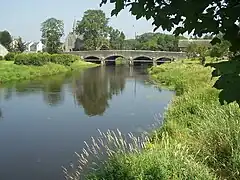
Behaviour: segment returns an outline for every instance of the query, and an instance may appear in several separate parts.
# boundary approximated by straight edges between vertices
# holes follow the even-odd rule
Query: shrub
[[[16,55],[14,59],[14,63],[18,65],[28,65],[41,66],[49,62],[50,62],[51,58],[51,55],[47,53],[37,53],[25,54],[24,53]]]
[[[3,60],[4,59],[3,56],[0,56],[0,60]]]
[[[51,55],[47,53],[42,53],[32,53],[28,54],[24,53],[16,55],[14,59],[14,63],[18,65],[28,65],[41,66],[49,62],[56,63],[54,64],[59,64],[67,66],[70,66],[73,62],[81,60],[80,59],[80,57],[75,55],[63,54],[55,54]]]
[[[16,54],[15,52],[10,52],[6,55],[5,55],[4,59],[7,61],[13,61]]]
[[[75,55],[65,54],[55,54],[51,55],[51,62],[58,64],[69,66],[74,62],[80,60],[80,57]]]
[[[118,65],[123,65],[127,64],[127,63],[126,59],[122,58],[123,57],[118,57],[115,62],[117,66]]]

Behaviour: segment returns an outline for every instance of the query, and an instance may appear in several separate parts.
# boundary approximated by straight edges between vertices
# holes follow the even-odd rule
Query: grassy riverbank
[[[134,153],[127,153],[114,155],[104,166],[96,171],[93,175],[89,176],[89,179],[104,179],[108,180],[112,179],[117,180],[128,179],[126,180],[143,179],[145,180],[166,179],[200,179],[204,180],[221,179],[240,179],[240,110],[237,104],[221,105],[218,101],[218,91],[211,87],[216,79],[211,79],[211,73],[212,69],[195,64],[171,63],[151,68],[150,73],[156,83],[175,89],[177,94],[167,111],[164,117],[164,125],[152,135],[152,140],[146,144],[146,148],[142,151]]]
[[[25,80],[33,79],[37,77],[45,76],[49,76],[70,71],[82,70],[82,69],[96,66],[95,64],[82,61],[79,60],[74,62],[69,66],[62,65],[49,62],[41,66],[27,65],[17,65],[12,61],[0,61],[0,83],[6,83],[10,81]]]

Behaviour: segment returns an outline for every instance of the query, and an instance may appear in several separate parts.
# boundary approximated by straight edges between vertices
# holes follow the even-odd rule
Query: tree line
[[[116,49],[117,50],[123,49],[124,50],[142,50],[165,51],[179,51],[178,43],[180,39],[187,39],[183,36],[178,36],[160,33],[146,33],[139,35],[132,39],[126,39],[124,32],[114,28],[109,25],[109,19],[106,15],[102,10],[85,10],[82,20],[77,21],[76,26],[73,30],[75,34],[83,37],[83,45],[82,50]],[[60,39],[64,36],[64,22],[55,18],[49,18],[41,24],[41,40],[45,47],[44,51],[51,53],[58,53],[63,51],[63,44]],[[229,41],[224,40],[220,42],[222,43],[217,43],[210,48],[205,46],[194,43],[191,43],[187,48],[187,55],[194,58],[198,56],[202,57],[203,61],[204,61],[205,56],[210,55],[213,57],[220,57],[225,56],[228,52],[230,45]],[[23,52],[26,48],[20,36],[17,40],[17,45],[14,49],[11,47],[12,37],[8,31],[2,31],[0,34],[0,43],[4,45],[9,51],[18,51]],[[215,37],[210,34],[208,34],[203,37],[203,39],[211,39]],[[197,35],[193,35],[192,39],[199,39]],[[223,39],[223,35],[218,35],[217,38]]]
[[[170,35],[159,33],[146,33],[139,35],[132,39],[126,39],[124,32],[114,28],[109,25],[109,19],[106,15],[102,10],[86,10],[84,14],[83,18],[77,22],[75,29],[73,30],[75,34],[83,37],[84,44],[82,50],[114,49],[121,50],[119,49],[140,50],[149,50],[178,51],[178,39],[184,37],[177,37]],[[41,41],[45,46],[44,51],[51,53],[57,53],[62,51],[63,42],[62,44],[61,39],[64,35],[64,21],[54,18],[50,18],[45,21],[41,23]],[[11,47],[11,43],[13,40],[11,35],[8,31],[0,32],[0,43],[6,47],[10,51],[18,51],[23,52],[26,48],[21,38],[15,39],[17,41],[17,45],[13,48]]]

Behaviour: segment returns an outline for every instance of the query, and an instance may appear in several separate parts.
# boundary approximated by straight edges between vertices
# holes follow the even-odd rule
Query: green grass
[[[71,70],[76,71],[81,70],[87,68],[99,66],[99,65],[94,63],[81,61],[77,61],[73,62],[70,66]]]
[[[50,63],[45,64],[47,65],[39,66],[35,66],[17,65],[12,62],[14,61],[0,61],[0,83],[6,83],[10,81],[25,80],[33,79],[38,77],[45,76],[49,76],[61,73],[64,73],[73,70],[82,70],[82,69],[95,66],[95,64],[87,63],[88,62],[78,61],[74,62],[71,66],[66,66],[58,64]]]
[[[118,57],[115,61],[116,65],[126,65],[127,64],[127,60],[121,57]]]
[[[223,179],[231,179],[235,180],[240,179],[240,110],[237,104],[233,103],[228,105],[221,106],[218,100],[219,91],[211,87],[216,79],[211,79],[211,75],[212,69],[196,64],[168,63],[151,69],[149,73],[158,84],[170,87],[176,90],[177,94],[167,111],[164,117],[164,122],[163,126],[152,133],[150,141],[145,142],[143,150],[134,152],[118,151],[111,155],[108,161],[97,167],[95,171],[88,176],[88,179],[101,180],[99,179],[112,180],[152,180],[161,179],[166,180],[170,179],[177,180],[187,179],[192,180],[198,179],[202,180]],[[110,135],[105,135],[108,140],[116,143],[114,150],[120,149],[117,144],[118,140]],[[76,175],[74,179],[79,179]],[[104,145],[107,150],[108,148]]]

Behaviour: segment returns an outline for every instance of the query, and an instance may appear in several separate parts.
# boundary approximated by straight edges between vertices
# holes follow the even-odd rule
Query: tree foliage
[[[169,35],[160,33],[144,33],[144,34],[137,36],[135,40],[134,39],[128,40],[125,41],[124,49],[130,49],[143,50],[162,51],[178,51],[178,41],[179,37],[174,37],[173,35]]]
[[[111,15],[116,15],[123,9],[127,6],[130,6],[130,11],[137,19],[142,18],[146,18],[148,21],[151,17],[156,30],[160,27],[164,30],[171,31],[176,35],[182,34],[186,32],[191,33],[192,32],[194,36],[202,37],[203,33],[209,33],[217,35],[217,34],[222,33],[224,34],[224,39],[230,41],[232,45],[231,50],[235,51],[240,49],[240,32],[239,34],[240,27],[236,24],[239,20],[240,2],[235,0],[222,0],[224,1],[214,0],[191,1],[179,0],[160,0],[156,1],[150,0],[102,0],[101,5],[107,3],[107,2],[114,3],[115,7],[112,11]],[[176,28],[174,27],[179,26]]]
[[[114,28],[110,27],[110,33],[109,31],[110,41],[110,45],[111,49],[123,49],[125,37],[125,34],[117,29],[112,29]]]
[[[11,49],[10,45],[12,41],[12,39],[11,34],[7,31],[6,30],[1,32],[0,33],[0,42],[4,47],[10,51]]]
[[[42,42],[45,46],[45,51],[49,53],[57,53],[60,51],[61,45],[60,39],[64,34],[64,24],[62,20],[58,20],[54,18],[49,18],[41,24],[42,38],[41,40]]]
[[[230,43],[226,40],[221,40],[221,42],[219,43],[215,43],[217,44],[213,45],[210,51],[210,56],[213,57],[219,58],[224,56],[228,56],[229,46],[230,48]]]
[[[86,10],[88,11],[84,12],[84,15],[81,21],[78,21],[76,29],[76,33],[80,35],[83,35],[85,43],[84,45],[85,47],[84,48],[88,50],[93,50],[100,49],[102,45],[106,42],[106,39],[108,35],[109,30],[108,25],[108,19],[105,14],[102,10]]]
[[[130,11],[137,19],[141,18],[152,19],[156,31],[160,26],[163,30],[172,31],[176,35],[187,33],[191,33],[195,36],[200,37],[204,34],[216,35],[223,34],[223,39],[228,41],[231,43],[229,50],[236,55],[240,52],[240,28],[239,24],[240,18],[239,14],[240,10],[240,0],[203,0],[199,1],[195,0],[155,0],[102,0],[101,5],[109,2],[114,3],[115,7],[112,11],[111,15],[116,15],[127,6],[130,6]],[[223,72],[217,75],[220,76],[218,83],[225,82],[220,85],[214,86],[222,90],[219,97],[221,102],[225,101],[230,102],[235,100],[240,104],[240,97],[235,93],[239,93],[239,88],[240,80],[239,76],[240,72],[240,62],[240,57],[237,57],[235,64],[237,68],[229,74],[227,76],[223,71],[219,70],[220,66],[210,64],[215,67],[217,72]],[[221,42],[221,38],[215,37],[212,41],[213,45]],[[230,93],[231,98],[227,97]],[[229,67],[226,63],[222,63]]]
[[[23,42],[21,37],[20,36],[17,40],[17,42],[16,49],[13,51],[20,52],[24,52],[26,50],[26,46],[24,42]]]

